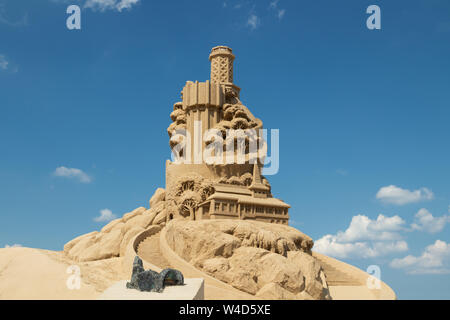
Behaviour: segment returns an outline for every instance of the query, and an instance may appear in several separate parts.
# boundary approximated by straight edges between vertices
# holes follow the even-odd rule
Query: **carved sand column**
[[[223,85],[227,92],[231,93],[235,96],[239,98],[240,88],[233,84],[233,78],[233,64],[235,57],[233,53],[231,48],[224,46],[219,46],[212,48],[209,58],[211,62],[211,77],[210,75],[211,82]]]
[[[211,62],[211,81],[216,83],[225,84],[233,84],[233,62],[235,58],[232,52],[231,48],[224,46],[218,46],[213,48],[212,49],[209,58]]]
[[[196,142],[201,154],[205,148],[205,144],[202,140],[205,132],[215,126],[221,120],[221,108],[225,101],[225,87],[217,83],[207,80],[206,82],[188,81],[182,91],[183,102],[183,108],[186,113],[186,128],[191,137],[191,161],[193,164],[195,159],[194,152],[196,151],[195,144]],[[195,127],[195,121],[202,122],[196,133]]]

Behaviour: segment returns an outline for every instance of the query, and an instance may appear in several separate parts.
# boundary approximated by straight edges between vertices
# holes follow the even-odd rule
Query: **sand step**
[[[172,268],[169,262],[165,259],[160,250],[160,243],[159,245],[160,237],[160,232],[159,232],[143,240],[138,246],[137,252],[139,256],[142,259],[162,269],[168,268]]]
[[[327,263],[319,259],[318,260],[321,265],[323,269],[329,286],[359,286],[364,285],[361,281],[357,279],[346,273],[339,270]]]

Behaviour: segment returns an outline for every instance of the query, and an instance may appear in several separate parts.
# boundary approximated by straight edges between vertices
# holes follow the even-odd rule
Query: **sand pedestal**
[[[167,286],[162,293],[152,292],[142,292],[132,289],[127,289],[126,286],[127,280],[119,281],[104,291],[98,298],[98,300],[204,300],[204,280],[200,278],[190,278],[185,280],[185,284],[181,286]]]

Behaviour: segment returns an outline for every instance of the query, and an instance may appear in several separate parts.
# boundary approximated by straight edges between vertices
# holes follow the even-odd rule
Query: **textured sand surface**
[[[100,300],[204,300],[204,279],[190,279],[185,279],[184,285],[171,286],[167,286],[162,293],[152,292],[141,292],[137,290],[131,290],[126,288],[127,280],[119,281],[107,289],[97,298]]]
[[[65,257],[61,252],[57,252],[37,249],[25,248],[9,248],[5,249],[0,249],[0,299],[32,299],[45,300],[49,299],[53,300],[94,299],[108,287],[118,280],[125,279],[125,275],[121,274],[120,262],[120,258],[111,259],[100,261],[85,263],[75,263]],[[72,265],[78,265],[81,272],[81,285],[79,290],[70,290],[67,285],[67,281],[72,274],[67,273],[67,269]]]
[[[239,290],[263,299],[330,299],[324,273],[319,262],[311,255],[312,239],[296,229],[284,225],[244,220],[210,220],[194,221],[172,220],[165,228],[167,244],[180,257],[193,266],[205,273]],[[146,244],[141,242],[140,247],[144,248]]]

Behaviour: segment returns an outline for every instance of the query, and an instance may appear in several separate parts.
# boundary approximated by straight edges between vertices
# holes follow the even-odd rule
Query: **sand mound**
[[[10,248],[6,249],[0,249],[0,300],[6,299],[11,300],[17,299],[58,300],[87,299],[95,299],[103,291],[117,281],[123,279],[127,275],[123,275],[120,268],[120,258],[111,259],[100,261],[76,264],[79,268],[80,272],[80,285],[79,289],[67,285],[74,273],[68,273],[68,268],[75,265],[73,261],[68,260],[62,252],[57,252],[37,249],[25,248]]]
[[[210,275],[233,286],[238,289],[262,298],[273,299],[330,299],[324,273],[320,265],[311,254],[311,248],[314,242],[308,236],[291,227],[254,221],[230,220],[209,220],[197,221],[173,220],[167,226],[167,242],[175,252],[188,262]]]
[[[123,256],[125,252],[126,247],[131,239],[152,225],[158,225],[166,223],[165,196],[165,190],[160,188],[155,191],[150,201],[150,209],[141,207],[123,215],[123,217],[112,221],[100,230],[100,232],[96,231],[83,235],[72,240],[64,246],[64,253],[71,259],[78,261],[93,261],[106,259]]]

